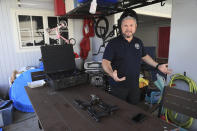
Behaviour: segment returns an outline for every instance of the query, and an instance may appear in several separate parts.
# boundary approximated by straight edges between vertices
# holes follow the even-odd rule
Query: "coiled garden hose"
[[[168,119],[169,120],[173,122],[177,125],[184,128],[190,128],[190,126],[191,126],[193,122],[193,118],[191,117],[185,122],[180,122],[176,120],[176,119],[178,115],[178,113],[172,113],[174,112],[168,109],[164,109],[165,114],[165,118],[168,123]],[[175,83],[172,83],[176,80],[182,80],[188,83],[189,87],[189,92],[194,93],[196,94],[197,92],[197,87],[195,82],[190,78],[181,74],[174,74],[171,78],[169,85],[172,89],[172,85]]]

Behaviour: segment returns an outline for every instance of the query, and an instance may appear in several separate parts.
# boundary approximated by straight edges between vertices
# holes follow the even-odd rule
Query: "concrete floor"
[[[15,110],[14,109],[13,118],[13,123],[4,127],[3,126],[3,131],[43,131],[39,129],[38,124],[38,119],[35,113],[25,113]]]

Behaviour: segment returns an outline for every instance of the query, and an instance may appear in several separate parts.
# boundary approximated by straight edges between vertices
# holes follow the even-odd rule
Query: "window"
[[[21,11],[16,13],[17,21],[17,30],[19,38],[19,47],[22,48],[27,48],[38,47],[45,44],[59,44],[63,41],[58,40],[57,38],[56,31],[50,32],[50,34],[45,30],[48,28],[53,28],[57,26],[57,22],[58,23],[62,20],[68,21],[63,18],[60,18],[55,16],[47,15],[43,13],[44,14],[36,13],[37,12],[31,13],[33,12],[29,13],[30,12],[25,13],[25,11]],[[66,38],[68,38],[68,30],[67,28],[60,31],[62,32],[61,35]],[[33,15],[35,14],[41,14],[39,15]]]
[[[22,15],[18,15],[19,25],[19,30],[21,42],[20,42],[22,47],[31,46],[37,46],[44,45],[45,41],[44,40],[44,34],[43,21],[43,17],[41,16],[34,16]]]

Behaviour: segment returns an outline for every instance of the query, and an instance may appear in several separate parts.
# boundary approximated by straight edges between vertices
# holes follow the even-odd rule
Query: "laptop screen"
[[[73,46],[69,44],[65,44],[63,45],[53,45],[41,46],[41,51],[44,67],[44,71],[47,73],[53,73],[65,71],[71,72],[75,70],[75,59],[74,55]]]

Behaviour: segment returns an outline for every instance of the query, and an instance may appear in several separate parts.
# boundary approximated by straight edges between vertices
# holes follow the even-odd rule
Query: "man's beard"
[[[123,33],[123,35],[125,38],[129,38],[133,37],[133,33],[130,31],[128,31],[125,33]],[[127,32],[131,33],[128,35],[127,36]]]

